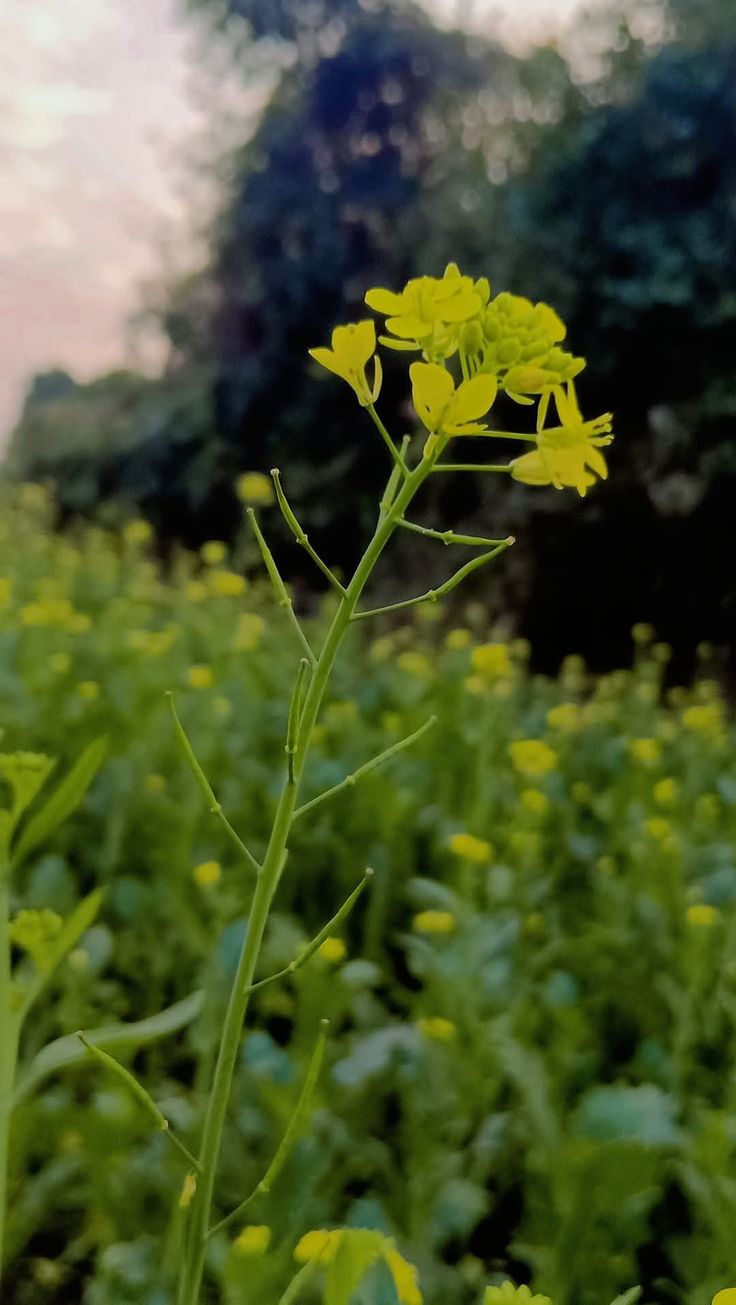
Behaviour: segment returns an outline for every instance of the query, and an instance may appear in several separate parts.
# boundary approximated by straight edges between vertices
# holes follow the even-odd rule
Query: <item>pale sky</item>
[[[112,366],[144,361],[132,355],[126,321],[139,304],[141,283],[159,273],[165,259],[186,261],[193,217],[183,162],[204,122],[192,86],[190,55],[194,33],[179,20],[181,0],[2,0],[0,11],[0,444],[16,419],[27,380],[34,371],[60,365],[82,380]],[[522,38],[531,26],[541,34],[556,29],[582,6],[577,0],[435,0],[448,17],[481,20],[488,31],[497,21],[511,40]]]

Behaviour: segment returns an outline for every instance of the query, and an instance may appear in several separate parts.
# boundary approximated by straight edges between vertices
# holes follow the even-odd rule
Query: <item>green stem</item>
[[[435,472],[512,472],[512,464],[491,464],[447,463],[446,464],[436,465],[431,469]]]
[[[263,863],[256,883],[246,935],[230,995],[205,1120],[199,1157],[201,1174],[192,1205],[187,1250],[180,1280],[179,1305],[199,1305],[214,1186],[231,1087],[251,988],[268,917],[288,851],[287,844],[294,814],[298,789],[308,755],[311,736],[338,651],[349,628],[354,609],[377,562],[418,488],[431,470],[431,461],[425,458],[410,474],[404,470],[404,480],[388,512],[380,516],[374,533],[339,604],[312,673],[300,716],[293,766],[287,770]],[[270,571],[276,568],[263,540],[262,553]],[[250,516],[257,539],[262,540],[254,516]]]
[[[295,820],[347,787],[354,786],[364,776],[385,763],[398,753],[410,746],[436,723],[437,717],[433,715],[418,729],[381,752],[349,774],[341,781],[332,786],[295,810],[293,819]]]
[[[409,608],[428,601],[435,602],[450,592],[470,574],[503,552],[515,542],[514,537],[510,536],[492,550],[469,561],[441,585],[413,598],[389,605],[354,613],[350,620],[357,621]]]
[[[12,1004],[10,939],[9,926],[10,897],[9,890],[9,866],[4,854],[0,852],[0,1289],[2,1285],[3,1267],[3,1244],[5,1216],[7,1206],[10,1123],[13,1100],[13,1088],[17,1058],[18,1024]]]
[[[279,469],[274,468],[271,472],[277,498],[283,516],[287,524],[294,535],[295,541],[303,548],[332,585],[341,594],[345,593],[344,587],[331,570],[321,559],[309,541],[308,536],[302,528],[289,504],[281,484]]]
[[[505,543],[505,540],[497,539],[489,539],[472,535],[459,534],[451,530],[441,531],[403,519],[399,524],[403,528],[427,538],[437,539],[447,545],[459,545],[485,547],[493,547]]]

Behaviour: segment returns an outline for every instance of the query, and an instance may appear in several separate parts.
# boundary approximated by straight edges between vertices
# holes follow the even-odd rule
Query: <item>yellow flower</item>
[[[252,651],[258,647],[266,628],[266,622],[259,614],[245,612],[239,615],[235,635],[235,646],[238,651]]]
[[[661,755],[661,748],[659,742],[653,738],[638,738],[631,741],[630,748],[630,752],[635,759],[646,765],[653,765],[660,761]]]
[[[78,686],[78,694],[86,701],[93,701],[99,697],[101,690],[98,682],[91,680],[81,682]]]
[[[243,1257],[260,1257],[268,1250],[271,1240],[271,1228],[265,1225],[246,1225],[234,1241],[233,1248],[236,1255]]]
[[[180,1209],[185,1210],[189,1208],[197,1189],[197,1179],[195,1173],[189,1172],[185,1177],[178,1203]]]
[[[331,338],[332,348],[320,347],[309,350],[311,357],[328,370],[344,379],[354,391],[361,406],[370,406],[376,402],[381,389],[382,373],[380,359],[375,353],[376,345],[375,328],[372,321],[365,320],[358,323],[342,325],[335,328]],[[366,376],[366,367],[372,357],[374,361],[374,379],[371,387]]]
[[[665,807],[670,807],[674,805],[677,794],[677,785],[675,780],[669,777],[661,779],[654,785],[653,792],[654,801],[657,805]]]
[[[484,1305],[552,1305],[549,1297],[539,1294],[532,1294],[528,1286],[524,1285],[516,1287],[511,1281],[507,1280],[499,1286],[490,1286],[486,1288],[484,1299]]]
[[[384,1258],[393,1278],[400,1305],[422,1305],[422,1297],[418,1285],[418,1277],[416,1268],[402,1257],[394,1247],[390,1246],[384,1252]]]
[[[71,658],[69,654],[64,652],[57,652],[49,656],[48,661],[49,669],[56,674],[64,674],[70,669],[71,663]]]
[[[412,927],[416,932],[432,934],[446,934],[454,931],[456,924],[455,916],[450,911],[434,910],[427,910],[418,913],[413,917]]]
[[[432,1040],[443,1042],[450,1042],[456,1034],[456,1027],[451,1021],[439,1016],[423,1018],[417,1021],[417,1027],[421,1033]]]
[[[726,1288],[720,1290],[713,1298],[712,1305],[736,1305],[736,1288]]]
[[[329,937],[319,947],[319,953],[329,964],[336,965],[345,959],[347,952],[347,948],[345,943],[342,939],[335,937]]]
[[[247,580],[240,574],[229,570],[214,568],[208,572],[207,581],[208,586],[212,592],[219,596],[228,597],[236,597],[242,595],[247,587]]]
[[[439,434],[447,437],[482,433],[486,428],[485,424],[476,420],[485,415],[493,404],[497,391],[497,379],[488,375],[479,375],[463,382],[456,388],[452,376],[444,367],[434,363],[417,362],[410,366],[413,403],[418,416],[431,435]]]
[[[419,679],[428,679],[433,677],[433,666],[431,660],[423,653],[409,650],[402,653],[397,657],[396,664],[403,672]]]
[[[260,472],[253,471],[242,474],[238,479],[236,485],[238,496],[243,503],[252,505],[269,506],[274,500],[275,496],[272,481],[269,477]]]
[[[206,542],[201,546],[200,555],[205,563],[209,566],[216,566],[225,560],[228,554],[227,548],[223,541],[219,540],[211,540]]]
[[[521,774],[531,777],[543,776],[556,768],[558,759],[557,753],[543,741],[530,739],[513,741],[509,746],[509,751],[514,768]]]
[[[232,709],[232,703],[228,698],[222,695],[218,695],[213,701],[212,705],[215,715],[221,719],[226,719],[231,715]]]
[[[459,832],[452,835],[448,841],[448,846],[451,852],[458,857],[474,863],[481,864],[487,863],[493,855],[493,849],[490,843],[471,834]]]
[[[687,922],[694,926],[700,926],[709,927],[715,924],[718,918],[718,911],[714,906],[701,903],[692,905],[687,908],[686,914]]]
[[[564,732],[572,732],[580,728],[582,721],[579,705],[573,703],[561,703],[549,709],[547,713],[547,724],[552,729]]]
[[[123,532],[125,539],[130,542],[136,544],[145,544],[151,540],[153,533],[150,523],[144,519],[140,518],[129,521],[125,526]]]
[[[475,647],[471,654],[471,664],[474,671],[491,681],[504,678],[510,674],[513,668],[508,645],[496,642],[492,642]]]
[[[594,483],[596,474],[604,480],[608,474],[606,463],[600,449],[611,443],[611,414],[607,413],[590,421],[584,421],[580,412],[573,382],[569,381],[565,387],[555,387],[553,393],[560,423],[558,427],[543,428],[538,432],[536,449],[512,461],[512,475],[515,479],[531,485],[552,485],[556,488],[574,487],[582,497]]]
[[[208,590],[206,586],[202,581],[196,580],[191,580],[186,583],[184,590],[185,596],[189,602],[200,602],[207,598],[208,594]]]
[[[158,793],[164,791],[166,787],[166,780],[163,775],[156,773],[150,773],[145,778],[144,783],[146,790],[152,793]]]
[[[449,264],[441,278],[427,276],[411,279],[400,293],[377,287],[368,291],[365,297],[368,307],[387,317],[386,327],[396,339],[381,336],[381,343],[395,349],[423,350],[425,357],[448,357],[457,350],[460,326],[479,313],[488,301],[490,290],[487,280],[482,279],[474,283],[470,277],[461,275],[455,264]]]
[[[187,670],[187,681],[190,687],[199,689],[211,687],[214,681],[214,676],[210,667],[206,665],[194,665]]]
[[[535,814],[541,814],[546,811],[549,805],[549,800],[545,794],[538,789],[528,788],[523,790],[521,796],[522,806],[528,811]]]
[[[663,817],[655,817],[648,818],[645,822],[645,830],[648,836],[661,843],[665,844],[671,842],[673,835],[673,831],[672,826],[668,820]]]
[[[458,650],[463,649],[468,646],[471,640],[471,631],[465,628],[456,628],[449,631],[445,638],[445,643],[448,648],[452,650]]]
[[[214,886],[220,881],[222,874],[222,869],[220,863],[214,860],[210,860],[197,865],[192,872],[196,883],[201,887],[206,888]]]
[[[305,1263],[315,1260],[319,1263],[328,1264],[333,1260],[341,1242],[343,1234],[341,1229],[327,1230],[323,1229],[307,1232],[298,1242],[294,1252],[294,1259],[299,1263]]]
[[[63,929],[63,919],[51,909],[24,909],[19,912],[10,923],[8,929],[10,941],[30,956],[38,970],[44,972],[54,964],[53,950],[55,941]]]
[[[682,723],[685,729],[692,732],[712,736],[719,733],[722,725],[722,708],[720,702],[710,703],[690,706],[683,712]]]

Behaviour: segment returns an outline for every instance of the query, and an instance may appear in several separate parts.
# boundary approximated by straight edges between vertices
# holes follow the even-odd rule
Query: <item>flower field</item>
[[[733,1279],[733,1230],[736,1220],[736,731],[707,647],[695,685],[664,689],[668,652],[643,625],[632,633],[632,668],[595,678],[572,656],[554,680],[531,674],[527,645],[495,639],[478,608],[430,606],[408,624],[365,622],[352,634],[315,733],[303,798],[258,975],[285,969],[372,867],[373,875],[354,911],[298,971],[256,992],[236,1078],[217,1200],[224,1213],[257,1183],[289,1121],[322,1019],[331,1022],[311,1114],[272,1191],[257,1195],[242,1222],[212,1237],[208,1253],[223,1305],[278,1299],[294,1270],[294,1252],[311,1231],[342,1226],[382,1231],[417,1268],[427,1305],[472,1305],[488,1284],[527,1283],[559,1305],[603,1305],[637,1282],[646,1301],[701,1303]],[[184,1140],[195,1138],[225,997],[245,928],[253,877],[200,795],[177,742],[168,691],[227,818],[260,856],[283,774],[287,702],[300,650],[266,586],[215,540],[200,553],[154,558],[146,522],[52,532],[50,503],[37,485],[3,491],[0,523],[0,748],[48,753],[64,771],[94,739],[107,736],[107,756],[82,806],[14,880],[12,934],[17,962],[43,969],[43,942],[95,887],[104,890],[100,911],[57,972],[25,1033],[11,1147],[8,1296],[20,1305],[167,1305],[180,1210],[187,1208],[186,1167],[133,1098],[91,1058],[44,1060],[40,1048],[75,1031],[131,1022],[142,1030],[116,1053],[138,1076]],[[392,1250],[360,1287],[362,1305],[415,1304]],[[415,743],[360,777],[361,765],[431,722]],[[306,621],[323,626],[333,600]],[[334,785],[334,796],[309,808],[311,798]]]

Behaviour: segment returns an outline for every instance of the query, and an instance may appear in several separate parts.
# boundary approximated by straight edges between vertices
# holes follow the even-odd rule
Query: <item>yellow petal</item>
[[[498,386],[495,376],[482,374],[461,383],[446,414],[446,421],[448,426],[477,419],[485,415],[495,400]]]
[[[470,291],[454,295],[439,307],[438,314],[442,321],[449,323],[464,321],[481,311],[482,305],[480,297]]]
[[[421,420],[430,431],[435,430],[446,406],[453,395],[454,383],[450,373],[438,364],[417,362],[411,365],[410,370],[414,406]]]
[[[395,293],[387,289],[375,288],[368,291],[365,296],[365,301],[369,307],[384,315],[400,315],[405,306],[403,295]]]
[[[511,464],[513,478],[524,483],[537,486],[548,485],[553,483],[548,464],[539,452],[535,450],[517,458]]]
[[[321,347],[308,350],[311,357],[322,366],[334,374],[346,379],[345,368],[344,363],[340,361],[333,351],[325,347]]]
[[[332,344],[335,354],[342,358],[351,367],[359,369],[364,367],[375,351],[375,328],[372,320],[366,320],[361,322],[342,325],[335,328],[332,335]]]
[[[432,328],[430,323],[417,317],[407,316],[389,318],[386,324],[389,330],[401,338],[412,339],[419,339],[431,333]]]
[[[539,367],[527,365],[518,365],[509,369],[504,379],[504,388],[518,393],[527,394],[540,393],[549,387],[552,377],[546,369]]]

